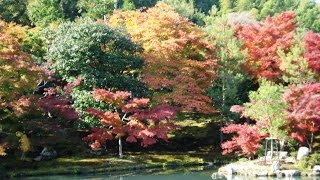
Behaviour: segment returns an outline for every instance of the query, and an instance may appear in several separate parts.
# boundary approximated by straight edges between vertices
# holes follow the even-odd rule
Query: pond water
[[[79,180],[77,179],[86,180],[212,180],[211,176],[213,172],[215,172],[217,168],[207,168],[204,170],[198,170],[202,168],[198,168],[197,170],[180,169],[180,170],[174,169],[176,170],[151,170],[148,172],[140,173],[142,172],[125,172],[121,174],[114,175],[106,174],[82,175],[71,176],[69,175],[53,176],[49,176],[33,177],[25,178],[23,179],[36,180],[44,179],[47,180]],[[281,178],[267,178],[263,177],[259,178],[253,177],[248,177],[234,176],[232,177],[225,177],[219,179],[230,180],[256,180],[254,179],[261,180],[281,180],[279,179],[288,180],[320,180],[320,177],[305,177],[299,178],[301,177]]]

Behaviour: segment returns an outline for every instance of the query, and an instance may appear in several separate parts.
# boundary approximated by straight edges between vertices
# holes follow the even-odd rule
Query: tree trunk
[[[119,139],[119,157],[122,158],[123,158],[122,144],[122,140],[120,136]]]
[[[223,142],[224,137],[223,136],[223,132],[221,130],[222,126],[223,128],[223,123],[225,118],[223,112],[224,111],[220,111],[221,120],[220,121],[220,144],[224,143]],[[225,79],[223,76],[222,83],[222,110],[224,110],[225,106]]]
[[[115,10],[119,8],[119,0],[114,0],[114,8]]]
[[[313,148],[312,145],[313,145],[314,137],[314,133],[311,133],[310,142],[309,144],[308,142],[309,146],[309,152],[311,153]]]

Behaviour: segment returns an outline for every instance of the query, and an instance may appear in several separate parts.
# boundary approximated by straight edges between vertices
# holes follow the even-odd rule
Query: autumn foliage
[[[134,11],[118,11],[113,14],[107,23],[113,26],[119,26],[124,25],[133,40],[143,45],[144,51],[141,56],[145,59],[145,65],[143,68],[143,81],[148,84],[151,89],[155,91],[154,98],[157,102],[164,103],[168,103],[182,107],[183,110],[192,111],[196,111],[204,113],[211,113],[214,111],[211,100],[206,94],[205,90],[209,87],[216,76],[214,72],[216,65],[216,61],[213,55],[216,49],[214,45],[205,40],[206,35],[200,29],[196,27],[186,19],[181,17],[169,6],[163,3],[158,3],[155,7],[149,8],[146,12]]]
[[[313,140],[313,134],[319,131],[320,123],[320,83],[316,83],[312,84],[306,84],[301,86],[293,87],[286,93],[284,97],[286,102],[288,106],[288,113],[287,119],[289,123],[289,128],[292,137],[299,141],[301,144],[306,145],[312,146]]]
[[[308,65],[310,69],[311,69],[316,73],[320,75],[320,34],[318,33],[314,33],[310,31],[305,34],[304,39],[305,47],[306,51],[305,55],[304,55],[307,60]]]
[[[40,67],[36,65],[34,61],[29,54],[24,51],[23,50],[17,38],[12,35],[12,33],[5,28],[1,28],[2,26],[6,28],[7,24],[0,21],[0,88],[0,100],[1,106],[6,107],[16,103],[21,98],[21,102],[26,102],[22,99],[25,99],[24,95],[31,94],[32,90],[33,90],[37,87],[37,83],[43,78],[43,73]]]
[[[280,50],[287,52],[292,44],[296,26],[296,21],[294,12],[284,12],[279,15],[274,17],[267,17],[264,22],[260,22],[256,24],[250,25],[240,26],[237,35],[239,38],[244,40],[244,47],[248,52],[248,56],[246,64],[247,69],[249,73],[256,77],[263,77],[269,80],[277,80],[282,73],[280,69],[281,58],[278,56],[277,52]]]
[[[131,93],[122,91],[113,92],[103,89],[95,89],[93,92],[93,97],[97,100],[102,101],[114,107],[115,110],[106,112],[93,108],[88,108],[86,112],[99,118],[101,127],[93,128],[92,133],[85,138],[85,140],[93,142],[90,146],[94,149],[99,149],[101,145],[106,143],[106,141],[123,137],[126,137],[126,141],[132,143],[140,141],[142,146],[145,147],[154,144],[159,139],[167,141],[168,137],[167,136],[168,132],[175,129],[176,127],[173,123],[168,120],[176,116],[176,108],[165,105],[161,105],[153,107],[149,107],[149,99],[145,98],[131,98]]]
[[[260,142],[264,139],[265,135],[263,132],[262,134],[260,130],[257,126],[249,125],[247,123],[243,124],[231,124],[227,126],[222,128],[221,131],[224,133],[231,134],[235,133],[236,135],[237,136],[233,136],[231,140],[224,142],[221,146],[223,150],[223,154],[226,154],[234,152],[238,154],[240,156],[245,156],[250,157],[254,155],[261,146]]]

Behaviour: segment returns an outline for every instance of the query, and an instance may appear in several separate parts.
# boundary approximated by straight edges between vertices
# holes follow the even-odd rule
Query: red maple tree
[[[243,155],[244,156],[250,157],[254,155],[258,150],[261,146],[261,141],[265,138],[266,134],[262,133],[261,132],[258,126],[254,125],[249,125],[247,123],[243,124],[230,124],[225,127],[222,128],[221,131],[228,134],[236,133],[236,136],[233,136],[231,140],[224,142],[221,146],[223,150],[223,154],[227,154],[229,153],[236,152],[239,156]]]
[[[310,149],[312,149],[313,139],[314,133],[319,132],[320,122],[320,83],[314,83],[312,84],[307,84],[300,86],[293,86],[289,91],[285,93],[284,98],[286,102],[288,107],[287,109],[289,114],[286,119],[288,120],[289,124],[289,129],[291,133],[291,136],[301,143],[303,145],[308,145]]]
[[[244,40],[244,47],[248,52],[248,57],[246,63],[247,69],[249,73],[256,77],[263,77],[269,80],[277,80],[282,73],[280,66],[281,58],[277,55],[277,51],[280,50],[284,51],[285,53],[288,52],[290,47],[293,43],[293,39],[295,31],[296,25],[295,13],[291,12],[284,12],[279,15],[275,17],[267,17],[264,22],[256,23],[258,24],[239,26],[237,33],[237,35],[239,38]]]
[[[85,140],[93,142],[91,145],[92,149],[98,149],[109,140],[119,139],[119,154],[122,158],[122,144],[121,139],[126,136],[126,141],[132,143],[141,141],[141,146],[145,147],[153,144],[157,142],[157,139],[161,139],[167,141],[169,131],[173,130],[177,127],[169,120],[176,116],[177,109],[171,106],[164,105],[160,105],[152,107],[149,106],[149,99],[145,98],[131,98],[131,93],[122,91],[113,92],[103,89],[95,89],[93,92],[93,97],[97,100],[103,101],[108,104],[113,106],[115,110],[106,112],[93,108],[88,108],[87,111],[89,114],[94,115],[99,118],[101,127],[94,128],[92,133],[85,138]]]
[[[315,33],[311,31],[310,31],[305,34],[304,39],[305,49],[306,51],[304,56],[307,60],[309,68],[313,70],[316,73],[320,75],[320,35],[319,33]]]

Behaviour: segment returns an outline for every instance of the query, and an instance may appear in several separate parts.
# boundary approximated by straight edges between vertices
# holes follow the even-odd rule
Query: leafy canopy
[[[171,7],[163,3],[158,3],[155,7],[149,9],[145,12],[135,11],[128,11],[124,12],[120,11],[115,12],[110,18],[108,23],[114,26],[124,26],[134,41],[142,44],[144,49],[142,56],[145,60],[145,65],[143,68],[143,80],[154,92],[154,99],[158,102],[181,106],[184,110],[191,111],[196,111],[206,113],[210,113],[214,111],[210,98],[206,94],[206,90],[211,84],[215,77],[214,69],[217,65],[213,55],[215,51],[215,47],[205,39],[207,35],[184,18],[175,13]]]

